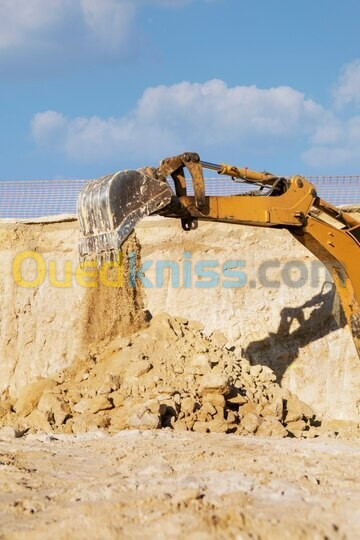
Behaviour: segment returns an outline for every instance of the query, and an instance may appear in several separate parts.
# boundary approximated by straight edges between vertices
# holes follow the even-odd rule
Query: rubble
[[[227,339],[218,331],[206,337],[200,324],[163,313],[151,319],[147,326],[129,338],[116,338],[101,351],[77,362],[58,376],[58,380],[40,379],[24,387],[15,403],[4,400],[0,407],[1,425],[14,425],[18,429],[40,429],[53,432],[74,433],[102,429],[112,432],[125,429],[155,429],[164,428],[210,432],[282,437],[303,437],[316,436],[319,422],[311,408],[277,383],[275,375],[269,367],[258,365],[251,366],[248,360],[242,358],[237,347],[227,347]]]

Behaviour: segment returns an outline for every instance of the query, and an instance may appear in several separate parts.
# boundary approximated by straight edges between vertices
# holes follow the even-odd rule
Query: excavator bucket
[[[143,218],[170,204],[173,193],[167,182],[148,175],[141,171],[126,170],[89,182],[81,191],[78,198],[78,214],[82,236],[79,242],[79,251],[81,261],[96,259],[99,266],[104,261],[115,260],[122,245],[133,230],[136,224]]]

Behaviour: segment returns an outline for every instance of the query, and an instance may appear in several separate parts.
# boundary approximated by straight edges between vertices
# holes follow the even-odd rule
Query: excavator
[[[360,222],[349,214],[323,200],[318,196],[315,186],[302,176],[282,177],[266,172],[260,172],[225,164],[215,164],[202,161],[197,153],[187,152],[162,160],[158,168],[148,167],[137,170],[126,170],[94,180],[85,185],[78,197],[78,215],[82,235],[79,244],[80,261],[96,259],[99,266],[104,261],[115,260],[122,245],[141,219],[151,214],[180,219],[184,231],[190,231],[198,227],[198,221],[214,221],[245,225],[285,228],[326,266],[333,278],[359,357],[360,351]],[[235,181],[251,185],[252,191],[235,195],[219,196],[206,195],[203,169],[215,170],[218,174],[229,176]],[[193,195],[188,195],[187,182],[188,177],[192,181]]]

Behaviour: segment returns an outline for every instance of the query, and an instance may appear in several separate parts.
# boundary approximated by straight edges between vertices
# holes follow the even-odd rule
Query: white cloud
[[[160,86],[146,90],[133,111],[124,117],[103,119],[96,117],[86,117],[68,118],[52,111],[36,114],[32,124],[32,135],[39,146],[54,146],[72,159],[82,161],[96,161],[122,157],[133,160],[152,160],[190,148],[214,149],[220,145],[231,147],[260,144],[264,147],[294,139],[302,135],[315,134],[317,125],[326,114],[322,107],[290,87],[279,87],[261,90],[255,86],[243,86],[229,87],[221,80],[212,80],[202,84],[185,82],[169,86]]]
[[[67,122],[64,116],[54,111],[48,111],[45,113],[39,113],[34,116],[31,126],[33,136],[39,145],[45,145],[57,149],[61,149],[61,140],[66,136],[67,126]]]
[[[356,110],[360,105],[360,60],[354,60],[343,68],[333,91],[334,105],[334,110],[328,110],[310,140],[310,147],[302,155],[304,162],[312,167],[317,168],[340,167],[343,171],[349,168],[358,172],[360,149],[360,118]],[[345,117],[343,110],[347,106]]]
[[[355,116],[345,121],[336,120],[336,124],[328,128],[326,124],[322,126],[320,125],[317,131],[318,135],[324,133],[313,140],[316,144],[303,153],[303,160],[309,165],[317,168],[322,167],[344,167],[348,166],[356,168],[356,172],[359,166],[360,144],[360,116]]]
[[[203,0],[0,0],[0,68],[3,76],[36,72],[47,73],[65,66],[67,70],[75,65],[79,66],[86,62],[96,62],[105,58],[115,60],[132,57],[139,46],[141,38],[134,40],[134,36],[141,36],[142,32],[136,22],[136,16],[143,6],[150,4],[165,8],[180,7],[189,3]]]
[[[342,173],[353,172],[359,166],[360,144],[360,116],[355,114],[346,118],[337,109],[325,108],[295,89],[285,86],[263,89],[253,86],[228,86],[222,80],[212,80],[204,83],[184,82],[169,86],[160,86],[146,89],[134,109],[121,118],[78,117],[72,118],[53,111],[47,111],[35,115],[32,125],[32,135],[38,146],[56,150],[63,153],[72,161],[91,163],[105,163],[122,160],[128,163],[154,163],[165,156],[193,149],[209,155],[242,155],[246,154],[250,159],[278,155],[289,155],[293,152],[290,162],[297,162],[301,160],[315,172],[328,173],[339,167]],[[344,70],[336,88],[344,88]],[[356,66],[359,62],[353,62],[351,66]]]
[[[20,0],[12,0],[11,2],[4,0],[0,0],[0,47],[3,48],[12,46],[18,43],[22,38],[24,33],[31,31],[35,32],[39,30],[54,19],[54,15],[53,11],[45,9],[46,5],[46,0],[36,0],[24,3]]]
[[[360,60],[355,60],[345,66],[334,89],[334,98],[336,106],[340,108],[350,104],[355,104],[358,108],[360,105]]]
[[[132,24],[134,20],[136,12],[136,2],[113,0],[84,0],[80,0],[80,4],[85,24],[99,45],[110,51],[115,51],[123,49],[128,42]]]
[[[50,32],[65,20],[69,13],[73,8],[73,4],[71,0],[0,0],[0,51],[9,51],[23,47],[30,46],[49,38]]]

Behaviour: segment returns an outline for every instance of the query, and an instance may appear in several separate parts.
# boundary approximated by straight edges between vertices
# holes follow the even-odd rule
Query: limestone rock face
[[[141,289],[132,289],[128,287],[114,288],[102,286],[98,274],[88,279],[97,281],[99,287],[83,287],[76,273],[79,263],[78,248],[79,228],[76,220],[61,222],[33,223],[0,223],[0,311],[1,315],[0,368],[0,397],[7,389],[15,398],[23,386],[41,377],[58,378],[62,370],[70,366],[75,359],[87,354],[102,343],[122,335],[127,335],[140,327],[144,320],[143,302]],[[136,238],[131,237],[125,247],[125,251],[139,252]],[[14,273],[20,266],[23,282],[20,286],[14,279]],[[42,282],[38,287],[28,286],[38,278]],[[19,263],[24,252],[30,252],[30,256]],[[129,279],[124,268],[125,280]]]
[[[274,415],[280,421],[297,422],[299,415],[289,412],[283,395],[266,403],[261,401],[262,390],[259,386],[276,380],[320,416],[360,422],[360,364],[348,329],[339,313],[337,298],[328,284],[329,278],[321,264],[286,231],[216,223],[199,223],[198,229],[185,234],[175,219],[151,218],[141,223],[124,248],[126,286],[118,288],[100,286],[92,288],[81,286],[76,279],[78,260],[78,223],[73,221],[34,223],[1,223],[0,228],[0,247],[1,251],[0,286],[1,339],[0,346],[0,399],[10,398],[13,405],[23,386],[43,377],[62,382],[63,372],[80,360],[91,367],[94,357],[112,342],[114,353],[98,392],[103,396],[121,391],[122,380],[118,378],[119,368],[131,360],[134,379],[148,377],[147,389],[155,386],[165,394],[169,390],[166,378],[160,381],[152,366],[152,358],[162,340],[182,339],[182,320],[186,320],[197,337],[190,357],[180,356],[172,369],[177,376],[186,376],[188,386],[200,376],[212,375],[215,366],[223,366],[215,375],[229,377],[229,368],[221,360],[229,351],[250,362],[248,370],[242,372],[242,379],[247,386],[246,400],[257,402],[256,414]],[[13,264],[16,257],[24,251],[35,252],[44,259],[46,271],[43,283],[38,288],[21,287],[14,281]],[[127,345],[133,333],[144,325],[148,316],[144,309],[155,315],[167,313],[174,318],[169,326],[166,315],[150,341],[145,335],[130,352]],[[137,269],[143,262],[152,262],[145,275],[153,287],[143,287],[139,281],[134,289],[128,286],[128,255],[130,251],[137,253]],[[241,261],[247,280],[243,288],[224,286],[223,263]],[[196,263],[211,260],[217,263],[218,285],[208,288],[198,287],[200,280],[195,272]],[[163,286],[156,282],[156,263],[167,259],[178,264],[180,287],[173,287],[171,271],[163,270]],[[33,259],[25,259],[21,264],[22,275],[28,280],[37,278],[37,268]],[[182,287],[184,251],[192,266],[191,287]],[[74,385],[69,390],[68,398],[74,403],[95,397],[90,390],[82,395]],[[208,356],[206,337],[212,335],[213,344],[211,360]],[[51,260],[55,265],[57,274],[50,279],[49,270]],[[158,350],[158,361],[165,361],[166,353]],[[229,399],[244,400],[242,395],[228,395]],[[302,269],[300,278],[295,267],[299,262]],[[0,415],[9,413],[1,404]],[[84,369],[84,385],[88,374]],[[238,380],[230,385],[241,385]]]
[[[232,346],[238,347],[253,365],[269,366],[279,383],[313,408],[316,413],[332,418],[360,421],[360,364],[350,332],[341,315],[337,297],[329,284],[332,280],[321,263],[286,231],[218,223],[199,222],[198,229],[185,234],[176,220],[158,218],[142,222],[135,232],[142,247],[142,259],[152,261],[167,259],[178,263],[180,271],[180,286],[185,252],[190,253],[193,269],[199,261],[214,261],[218,263],[217,270],[220,277],[218,285],[208,288],[197,288],[195,271],[191,288],[171,287],[171,274],[164,272],[164,286],[160,288],[153,287],[145,290],[147,308],[154,314],[165,311],[172,315],[200,321],[207,333],[222,332]],[[223,287],[222,265],[230,260],[242,261],[247,280],[244,288]],[[156,267],[154,263],[145,274],[151,282],[155,283]],[[295,269],[300,263],[301,275]],[[353,216],[359,219],[360,214],[356,212]]]

